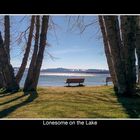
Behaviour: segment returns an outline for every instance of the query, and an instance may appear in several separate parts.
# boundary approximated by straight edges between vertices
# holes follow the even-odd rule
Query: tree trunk
[[[124,66],[121,56],[121,49],[122,47],[120,34],[118,18],[117,16],[103,16],[104,18],[106,29],[108,37],[109,43],[110,43],[110,47],[113,59],[115,71],[116,71],[118,90],[118,94],[125,94],[126,92],[126,86],[125,75]]]
[[[0,89],[5,87],[5,83],[2,71],[0,68]]]
[[[14,70],[11,64],[9,64],[8,55],[7,57],[7,52],[5,50],[3,40],[0,32],[0,66],[2,75],[4,79],[4,81],[6,84],[6,86],[5,87],[7,92],[16,91],[19,89],[19,86],[16,81],[14,74]]]
[[[8,16],[4,16],[4,20],[5,30],[5,38],[4,43],[7,54],[9,63],[10,65],[10,17]]]
[[[137,24],[136,37],[136,50],[138,61],[138,83],[140,86],[140,16],[135,17],[137,18],[136,21],[137,19]]]
[[[39,40],[40,26],[40,16],[36,16],[36,27],[35,42],[34,49],[32,57],[29,68],[27,76],[25,82],[24,87],[24,91],[28,90],[26,89],[30,90],[28,86],[32,84],[30,83],[33,83],[34,78],[33,80],[34,75],[33,74],[35,73],[33,73],[36,63],[37,56],[38,52]]]
[[[47,32],[48,28],[49,16],[43,16],[42,19],[42,24],[40,38],[39,50],[38,53],[35,66],[33,70],[32,84],[31,82],[29,86],[28,84],[28,88],[27,88],[23,91],[36,91],[39,78],[40,71],[43,59],[45,47],[46,46],[46,42]]]
[[[32,41],[33,33],[34,28],[35,16],[32,16],[31,21],[30,29],[28,38],[27,45],[24,55],[21,65],[18,72],[16,76],[17,83],[19,83],[24,73],[27,63],[30,51]]]
[[[112,57],[110,46],[107,35],[105,24],[102,16],[99,16],[99,22],[103,38],[104,46],[105,53],[107,60],[108,65],[111,77],[112,77],[112,80],[114,85],[114,89],[117,90],[117,79],[115,71],[114,64]]]
[[[124,60],[125,64],[125,68],[126,82],[126,86],[127,94],[131,94],[135,93],[136,83],[136,66],[135,61],[136,61],[135,57],[136,39],[136,17],[134,16],[121,16],[121,21],[122,37],[123,45],[122,49],[124,54],[125,62]]]
[[[5,35],[4,39],[5,37],[4,43],[4,47],[8,57],[8,62],[10,65],[10,17],[8,16],[4,16],[4,31],[5,29],[4,34],[5,32],[4,36]],[[4,88],[6,86],[5,83],[3,75],[2,70],[0,70],[0,88]]]

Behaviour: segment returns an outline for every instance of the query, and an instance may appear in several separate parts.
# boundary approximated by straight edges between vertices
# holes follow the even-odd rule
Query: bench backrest
[[[75,79],[68,79],[67,78],[66,83],[83,83],[85,79],[81,78],[83,79],[77,79],[79,78]]]

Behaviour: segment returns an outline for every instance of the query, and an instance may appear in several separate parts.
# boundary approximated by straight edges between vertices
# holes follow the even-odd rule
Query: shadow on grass
[[[137,94],[133,96],[130,97],[120,96],[117,95],[118,102],[121,103],[121,104],[124,108],[126,112],[129,116],[129,118],[140,118],[140,91],[137,91]]]
[[[5,109],[1,111],[0,112],[0,118],[2,118],[6,117],[11,113],[17,109],[21,107],[26,105],[31,102],[38,97],[38,93],[36,92],[26,92],[28,93],[24,93],[24,95],[18,97],[8,101],[0,104],[0,105],[4,105],[9,103],[20,99],[28,95],[30,96],[24,101],[18,104],[11,106],[10,107]]]

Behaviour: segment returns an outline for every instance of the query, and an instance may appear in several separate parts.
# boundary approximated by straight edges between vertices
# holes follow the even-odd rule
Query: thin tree
[[[16,80],[18,84],[22,78],[23,75],[26,67],[29,55],[31,47],[33,35],[34,27],[35,20],[35,16],[32,16],[31,19],[31,21],[29,33],[27,44],[26,51],[25,49],[24,57],[23,57],[21,65],[18,72],[16,76]]]
[[[33,74],[34,70],[34,68],[36,64],[37,55],[38,53],[39,41],[40,27],[40,16],[36,16],[36,27],[35,40],[34,49],[32,57],[29,68],[26,80],[25,79],[24,89],[25,91],[30,88],[28,86],[32,83],[33,83],[34,78],[33,80],[34,74],[33,76],[34,72]]]
[[[120,34],[120,30],[119,25],[118,16],[103,16],[104,18],[106,29],[110,46],[111,51],[114,64],[114,66],[117,78],[118,93],[120,94],[124,94],[126,93],[126,89],[125,72],[124,66],[121,56],[121,50],[122,46]]]
[[[4,43],[7,54],[9,62],[10,64],[10,16],[6,15],[5,17],[4,15],[4,28],[5,32],[4,30],[5,35],[4,40],[5,38]]]
[[[8,57],[8,61],[10,65],[10,18],[7,14],[5,17],[4,15],[4,46]],[[2,70],[0,70],[0,80],[1,78],[0,83],[0,88],[4,88],[5,86],[4,76],[3,75]]]
[[[102,16],[99,16],[99,22],[102,34],[103,35],[104,49],[107,60],[108,65],[111,77],[114,85],[114,89],[117,90],[117,79],[115,70],[114,66],[114,62],[113,62],[111,50],[110,45],[109,43],[107,34],[105,25],[104,20]]]
[[[24,87],[24,91],[35,91],[37,90],[37,86],[39,78],[40,71],[43,60],[44,52],[46,44],[47,33],[48,29],[49,16],[43,16],[42,19],[41,33],[40,36],[39,48],[37,56],[35,65],[33,69],[33,77],[31,77],[31,81],[33,82],[30,82],[30,84],[28,86]]]

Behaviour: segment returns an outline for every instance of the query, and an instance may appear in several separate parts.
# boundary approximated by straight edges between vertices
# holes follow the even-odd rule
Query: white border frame
[[[0,118],[0,120],[43,120],[41,121],[46,120],[50,121],[53,120],[51,121],[60,120],[98,120],[96,121],[101,120],[140,120],[140,118]],[[92,16],[105,15],[112,16],[116,15],[121,16],[136,16],[140,15],[140,14],[0,14],[0,16],[10,15],[11,16],[24,16],[39,15],[43,15],[58,16],[80,16],[78,15],[83,16]]]

